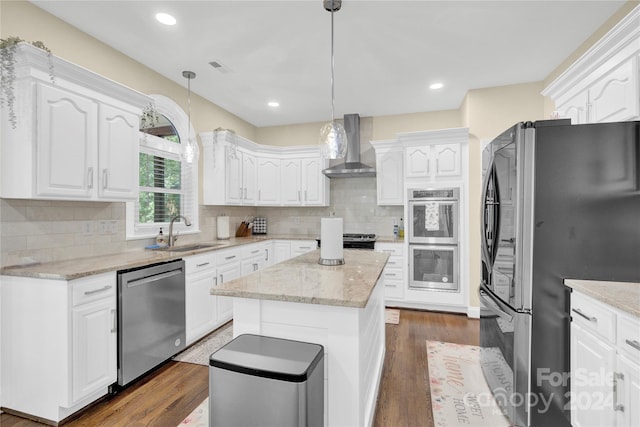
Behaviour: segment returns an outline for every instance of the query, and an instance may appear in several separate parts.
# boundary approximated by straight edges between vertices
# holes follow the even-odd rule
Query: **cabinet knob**
[[[103,169],[102,178],[103,182],[102,183],[102,187],[103,189],[107,189],[108,185],[108,169],[104,168],[106,169]]]

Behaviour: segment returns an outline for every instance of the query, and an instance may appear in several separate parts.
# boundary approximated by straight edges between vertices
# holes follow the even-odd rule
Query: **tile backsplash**
[[[60,261],[89,256],[96,256],[130,250],[141,250],[147,245],[153,243],[153,239],[125,240],[125,203],[22,200],[14,199],[0,199],[0,265],[5,266],[33,262]],[[392,235],[393,219],[402,217],[404,209],[400,206],[376,206],[376,182],[375,178],[331,179],[331,201],[329,207],[253,207],[199,206],[200,233],[181,235],[178,244],[216,240],[216,216],[224,214],[230,216],[230,236],[234,235],[237,227],[246,215],[267,217],[268,234],[299,234],[320,236],[320,218],[333,216],[344,218],[344,232],[373,233],[386,236]]]

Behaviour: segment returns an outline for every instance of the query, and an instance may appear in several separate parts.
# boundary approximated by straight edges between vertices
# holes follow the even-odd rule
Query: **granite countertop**
[[[207,244],[216,245],[211,247],[179,252],[161,250],[133,250],[115,254],[81,258],[71,260],[5,267],[0,270],[0,275],[60,280],[70,280],[106,272],[135,268],[182,258],[192,255],[230,248],[252,243],[269,240],[315,240],[318,236],[300,235],[256,235],[251,237],[233,238],[222,241],[189,243],[175,246],[178,248],[195,244]]]
[[[345,264],[340,266],[323,266],[318,264],[320,249],[277,264],[257,272],[222,284],[212,289],[210,294],[223,296],[282,301],[361,308],[365,307],[387,261],[389,255],[381,252],[343,249]]]
[[[640,283],[630,282],[618,282],[565,279],[564,284],[573,289],[634,316],[640,317]]]

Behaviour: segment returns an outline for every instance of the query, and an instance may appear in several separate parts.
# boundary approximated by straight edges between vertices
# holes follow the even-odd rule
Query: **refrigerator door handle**
[[[514,316],[508,313],[510,312],[515,312],[509,307],[504,303],[494,296],[490,290],[488,290],[485,284],[481,282],[479,292],[481,302],[483,302],[486,308],[490,310],[494,313],[508,322],[512,322]]]

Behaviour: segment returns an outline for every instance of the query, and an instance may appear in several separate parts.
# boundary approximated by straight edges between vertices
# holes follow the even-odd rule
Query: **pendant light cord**
[[[333,123],[335,119],[334,110],[334,1],[332,0],[331,5],[331,65],[331,122]]]

